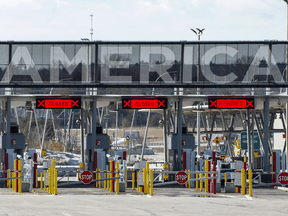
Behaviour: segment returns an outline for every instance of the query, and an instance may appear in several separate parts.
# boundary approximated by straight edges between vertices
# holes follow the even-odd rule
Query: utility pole
[[[200,156],[201,151],[200,146],[200,124],[201,114],[199,110],[200,110],[200,103],[198,103],[197,120],[197,158],[201,157]],[[198,44],[198,53],[197,72],[197,84],[199,84],[200,78],[200,44]],[[205,29],[206,28],[201,29],[197,28],[195,29],[197,30],[191,29],[197,36],[198,41],[200,41],[200,37]],[[197,95],[201,94],[200,93],[200,88],[197,88]]]
[[[288,172],[288,136],[287,138],[288,132],[288,126],[287,128],[288,124],[288,103],[286,103],[286,169]],[[288,44],[286,44],[286,82],[288,82]],[[283,0],[287,5],[287,24],[286,22],[287,28],[286,26],[287,30],[287,42],[288,40],[288,0]],[[286,93],[288,96],[288,88],[286,88]]]
[[[93,14],[91,13],[90,17],[91,15],[91,30],[90,28],[91,41],[93,40]]]

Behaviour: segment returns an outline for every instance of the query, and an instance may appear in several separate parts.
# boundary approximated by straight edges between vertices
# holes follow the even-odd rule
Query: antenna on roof
[[[91,30],[90,28],[91,41],[93,40],[93,14],[91,13],[90,17],[91,15]]]

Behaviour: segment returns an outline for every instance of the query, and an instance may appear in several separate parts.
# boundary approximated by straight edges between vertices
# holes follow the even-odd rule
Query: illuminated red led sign
[[[254,98],[252,97],[231,97],[227,98],[221,97],[213,97],[209,98],[208,97],[208,102],[210,110],[211,109],[254,109]]]
[[[146,98],[125,98],[127,99],[122,99],[122,109],[167,109],[167,98]]]
[[[76,98],[72,97],[74,98],[36,98],[36,108],[39,109],[80,109],[81,107],[81,98]]]

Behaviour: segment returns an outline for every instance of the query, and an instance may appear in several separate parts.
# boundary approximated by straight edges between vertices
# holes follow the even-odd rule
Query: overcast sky
[[[197,40],[196,36],[189,28],[205,28],[203,36],[201,36],[201,40],[207,41],[212,40],[226,40],[230,41],[239,40],[286,40],[287,36],[286,25],[287,27],[287,4],[282,0],[0,0],[0,27],[1,31],[0,36],[0,41],[13,40],[18,41],[47,40],[51,41],[80,40],[80,38],[90,38],[91,19],[90,15],[93,14],[93,40],[116,41],[164,41]]]

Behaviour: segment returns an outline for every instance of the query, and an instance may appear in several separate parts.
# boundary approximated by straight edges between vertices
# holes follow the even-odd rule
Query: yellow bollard
[[[113,192],[112,180],[110,180],[110,191]],[[110,174],[110,178],[113,178],[113,174],[111,172]]]
[[[195,189],[198,190],[198,180],[196,180],[196,182]],[[198,179],[198,173],[196,173],[196,179]]]
[[[95,175],[95,180],[99,179],[98,178],[98,172],[97,174],[98,169],[96,167],[95,172],[96,172]],[[98,183],[99,182],[95,181],[95,184],[94,184],[96,188],[98,187]]]
[[[200,180],[200,191],[204,190],[203,189],[203,180]],[[202,179],[203,175],[203,173],[200,173],[200,179]]]
[[[139,187],[138,183],[139,179],[138,181],[139,177],[139,172],[137,172],[137,186],[136,184],[138,193],[139,191]]]
[[[106,189],[106,179],[105,181],[104,179],[103,184],[104,189]],[[105,180],[107,176],[105,172],[104,173],[104,178]]]
[[[227,181],[227,173],[224,174],[225,184]]]
[[[119,176],[119,162],[116,162],[116,177],[118,178]],[[120,179],[116,179],[116,191],[115,189],[117,195],[118,193],[119,195],[119,180]]]
[[[191,175],[190,170],[188,170],[189,174],[188,172],[188,180],[192,179],[191,178]],[[188,182],[188,187],[191,188],[191,181]]]
[[[81,171],[83,171],[83,167],[84,167],[83,163],[81,163],[80,162],[79,167],[78,179],[80,179]]]
[[[252,169],[250,169],[248,170],[249,182],[249,196],[253,197],[252,196]]]
[[[22,161],[20,160],[18,160],[18,169],[19,173],[18,171],[18,177],[21,177],[22,163]],[[18,181],[18,193],[21,194],[22,190],[22,178],[19,178]]]
[[[246,181],[245,176],[245,169],[241,169],[241,194],[244,195],[245,195],[245,185]]]
[[[149,169],[146,169],[146,179],[147,177],[146,184],[146,193],[149,194]]]
[[[109,191],[110,190],[109,185],[110,181],[108,180],[106,180],[106,189]],[[109,173],[106,173],[106,177],[109,178]]]
[[[13,190],[16,191],[16,179],[11,180],[13,181]],[[14,171],[16,171],[16,160],[14,160]],[[16,172],[13,172],[13,176],[15,179],[16,175]]]
[[[112,188],[113,190],[112,184],[112,180],[110,180],[110,191],[113,192],[113,191]],[[110,171],[112,172],[112,160],[110,160]],[[111,172],[110,174],[110,178],[112,178],[112,174]]]
[[[53,194],[53,170],[54,169],[50,168],[50,172],[49,177],[50,175],[49,183],[50,181],[49,192],[51,194]],[[53,164],[53,161],[52,162]]]
[[[150,176],[150,190],[149,191],[151,196],[153,196],[153,179],[154,181],[153,174],[153,169],[150,169],[149,178]]]
[[[144,193],[146,193],[146,168],[143,168],[143,183],[144,189]]]
[[[148,187],[149,183],[149,163],[147,160],[146,165],[146,179],[147,177],[146,182],[146,192],[144,193],[149,194],[149,185]],[[145,187],[144,188],[145,190]]]
[[[206,173],[208,170],[208,160],[205,160],[205,178],[209,177],[208,176],[208,173]],[[205,179],[205,192],[208,192],[208,179]]]
[[[40,175],[40,189],[43,190],[43,172],[41,172]]]
[[[136,189],[135,188],[135,176],[134,178],[135,174],[133,170],[132,175],[132,190]]]
[[[44,180],[44,188],[43,186],[44,191],[46,191],[45,178],[46,171],[43,172]]]
[[[186,181],[185,186],[187,189],[188,183],[188,182]],[[185,172],[187,172],[187,169],[185,169]],[[189,179],[189,173],[188,175],[188,181]]]
[[[101,180],[101,169],[99,169],[99,172],[98,179]],[[98,185],[100,189],[101,187],[101,181],[97,182],[100,183]]]
[[[57,169],[54,169],[54,195],[57,195],[58,190],[57,189]]]
[[[54,188],[55,190],[54,183],[54,176],[55,164],[55,160],[52,160],[51,176],[51,190],[50,194],[54,194]]]
[[[35,187],[38,188],[38,169],[36,169],[36,174],[35,172],[36,178],[36,183]]]
[[[127,187],[127,167],[126,170],[126,174],[125,172],[126,180],[126,189]]]
[[[7,180],[7,187],[10,188],[11,188],[11,180]],[[8,174],[8,178],[11,178],[11,174],[10,169],[7,170]]]
[[[48,185],[49,185],[48,189],[48,193],[51,194],[51,168],[49,168],[48,171],[48,176],[49,174],[48,178],[49,180]]]

